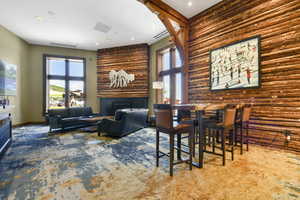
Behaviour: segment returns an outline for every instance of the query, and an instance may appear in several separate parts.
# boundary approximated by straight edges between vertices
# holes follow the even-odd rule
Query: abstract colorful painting
[[[210,52],[210,89],[214,90],[235,89],[260,87],[260,39],[259,35],[254,37],[250,38],[230,44],[226,46],[215,49]]]

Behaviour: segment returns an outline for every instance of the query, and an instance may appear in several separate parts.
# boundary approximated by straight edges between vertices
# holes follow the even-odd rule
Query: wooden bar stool
[[[198,127],[198,123],[196,119],[192,117],[192,112],[189,110],[179,109],[177,113],[177,119],[178,123],[187,124],[192,124],[194,128],[193,148],[193,156],[195,156],[195,146],[199,141],[196,140],[199,138],[199,132],[197,128]],[[186,138],[190,136],[185,136],[181,138]]]
[[[206,130],[207,128],[210,134],[208,140],[212,140],[212,151],[208,151],[206,147],[204,152],[211,153],[217,155],[222,156],[223,160],[223,165],[225,165],[226,155],[226,151],[232,152],[231,153],[231,157],[233,161],[234,159],[234,151],[235,131],[235,125],[236,109],[235,105],[227,105],[224,111],[224,116],[222,122],[218,123],[219,122],[209,122],[204,124]],[[219,138],[217,137],[221,137],[221,147],[217,146],[217,142],[215,141]],[[221,149],[222,153],[221,154],[217,153],[215,149]],[[227,144],[230,148],[230,150],[225,149]],[[226,143],[226,138],[228,138],[228,143]]]
[[[192,155],[193,149],[194,129],[193,124],[185,124],[181,123],[173,122],[173,117],[172,106],[168,104],[154,104],[154,110],[156,121],[156,166],[159,167],[159,158],[165,156],[169,156],[170,176],[173,176],[173,166],[177,164],[184,163],[184,162],[189,163],[190,170],[192,170]],[[160,132],[164,133],[169,135],[170,143],[169,141],[170,151],[169,155],[159,150],[159,146]],[[189,137],[188,138],[188,142],[189,152],[181,150],[181,137],[183,133],[188,133]],[[176,134],[177,136],[177,159],[180,161],[174,162],[174,139]],[[189,159],[185,160],[181,160],[181,152],[187,153],[189,155]]]
[[[246,143],[247,147],[246,147],[248,152],[249,150],[249,125],[251,113],[251,104],[246,104],[242,106],[241,105],[240,112],[238,119],[236,120],[236,138],[235,140],[236,146],[240,146],[240,154],[243,154],[243,144]],[[244,134],[244,129],[246,132],[246,139],[245,141]],[[237,129],[239,129],[239,133],[237,130]],[[236,144],[239,142],[239,145]]]

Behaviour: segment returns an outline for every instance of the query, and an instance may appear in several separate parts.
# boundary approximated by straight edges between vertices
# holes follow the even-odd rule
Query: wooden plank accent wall
[[[148,97],[149,93],[149,81],[148,77],[149,71],[149,48],[147,44],[138,44],[140,45],[135,45],[104,49],[98,50],[97,57],[97,93],[98,97]],[[127,73],[135,75],[135,80],[129,84],[127,88],[110,88],[110,84],[109,75],[110,70],[114,70],[118,71],[122,69],[125,70]]]
[[[285,148],[284,142],[285,138],[281,132],[284,130],[290,130],[294,134],[288,146],[290,150],[300,151],[300,4],[299,0],[225,0],[190,19],[189,66],[189,100],[191,103],[210,102],[242,102],[255,104],[252,117],[251,132],[251,142]],[[232,90],[211,92],[209,89],[209,52],[210,50],[256,35],[261,35],[261,69],[262,87],[258,89],[236,90]]]

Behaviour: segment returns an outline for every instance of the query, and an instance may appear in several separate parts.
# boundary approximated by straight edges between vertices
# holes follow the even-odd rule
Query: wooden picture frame
[[[260,53],[261,40],[260,36],[255,36],[253,37],[247,38],[210,51],[210,76],[209,83],[211,91],[238,89],[259,88],[261,85],[261,79],[260,66],[261,62]]]

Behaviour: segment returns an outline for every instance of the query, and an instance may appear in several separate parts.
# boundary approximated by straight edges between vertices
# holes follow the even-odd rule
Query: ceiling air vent
[[[166,30],[154,36],[152,40],[148,42],[149,45],[153,44],[158,41],[163,39],[169,36],[169,32]]]
[[[155,40],[159,40],[163,38],[164,38],[169,35],[169,32],[166,30],[158,34],[153,37]]]
[[[94,30],[99,31],[105,33],[109,32],[111,30],[111,26],[110,28],[109,26],[104,24],[100,22],[97,22],[94,28]]]
[[[59,47],[70,48],[76,48],[77,46],[78,45],[65,44],[61,43],[57,43],[53,42],[54,43],[50,43],[50,45]]]

